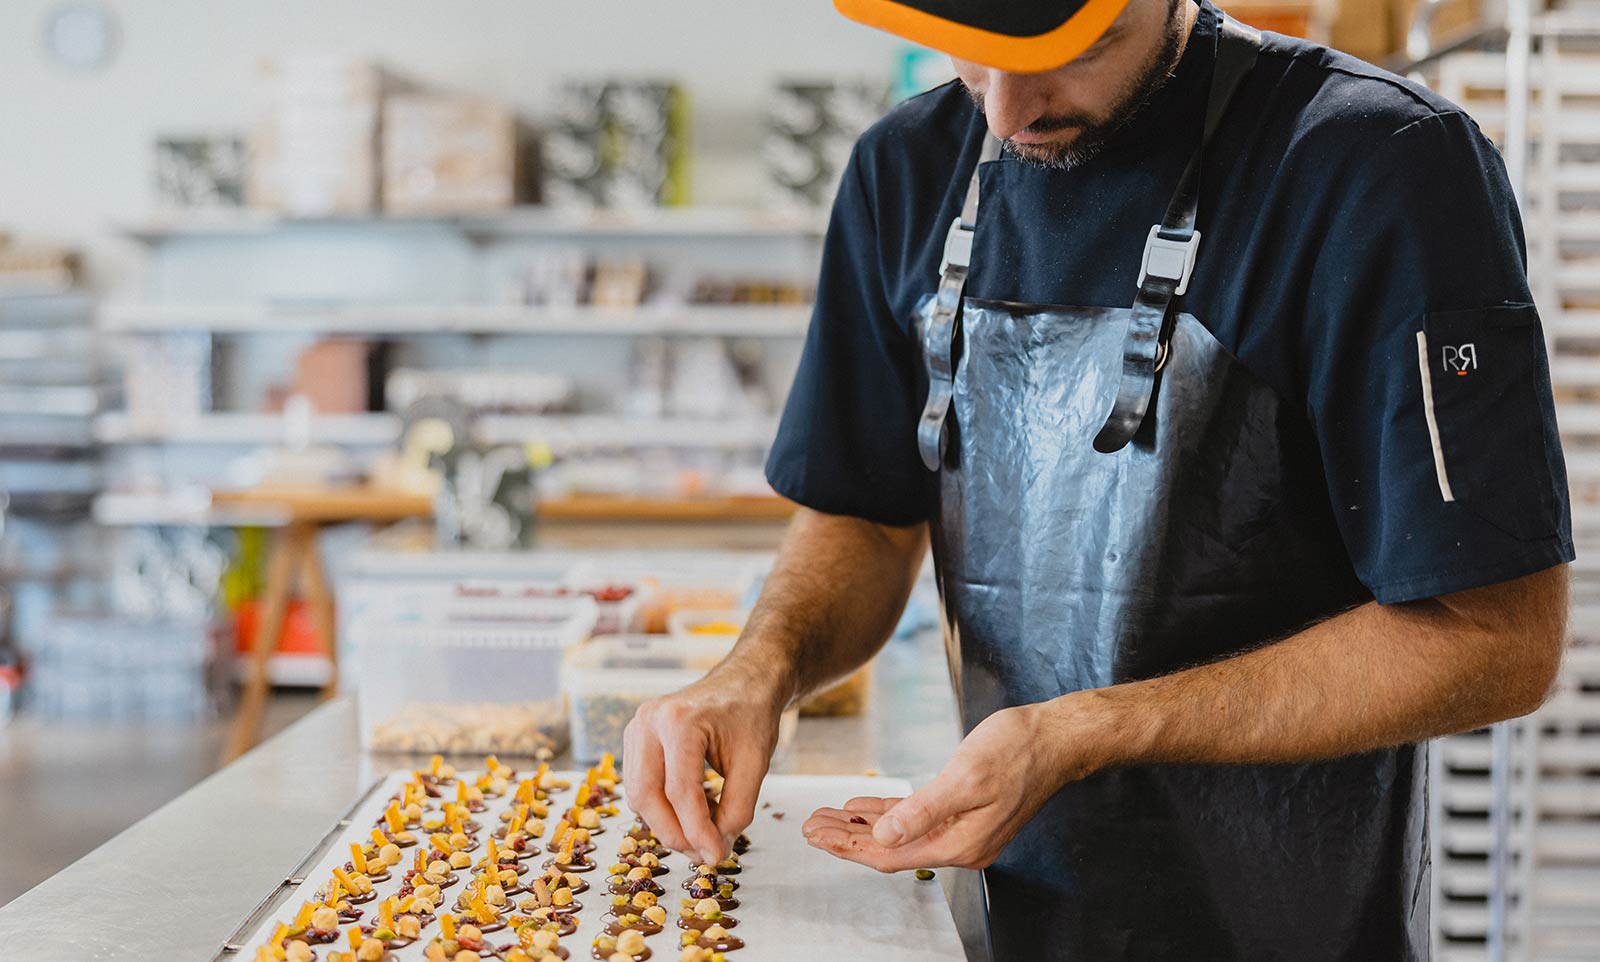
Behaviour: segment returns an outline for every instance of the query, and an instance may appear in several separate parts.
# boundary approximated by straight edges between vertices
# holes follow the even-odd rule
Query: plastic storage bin
[[[686,610],[674,611],[668,618],[668,631],[673,636],[684,640],[705,639],[720,639],[730,646],[736,641],[742,631],[749,614],[747,610]]]
[[[435,616],[396,620],[377,613],[358,619],[352,629],[362,747],[376,751],[536,755],[565,748],[566,716],[561,677],[563,661],[591,633],[596,617],[595,601],[585,596],[515,600],[514,606],[498,603],[484,607],[447,605]]]
[[[624,729],[643,701],[674,692],[699,680],[727,654],[735,640],[731,637],[679,638],[663,635],[600,636],[569,654],[563,677],[571,708],[571,749],[576,761],[591,764],[607,752],[622,756]],[[791,743],[799,714],[791,707],[780,719],[779,749]]]

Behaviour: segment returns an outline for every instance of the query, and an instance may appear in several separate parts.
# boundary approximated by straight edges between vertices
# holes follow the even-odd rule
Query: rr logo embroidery
[[[1475,343],[1466,343],[1458,346],[1446,345],[1442,347],[1442,357],[1445,370],[1454,372],[1458,376],[1466,376],[1469,372],[1478,369]]]

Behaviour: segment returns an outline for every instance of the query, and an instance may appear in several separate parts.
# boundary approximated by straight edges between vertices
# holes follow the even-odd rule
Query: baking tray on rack
[[[918,881],[910,871],[889,876],[810,848],[799,831],[804,819],[818,806],[839,806],[856,795],[901,796],[910,791],[903,780],[869,776],[773,775],[766,779],[754,822],[746,833],[752,845],[741,861],[739,907],[729,912],[740,921],[732,933],[744,939],[746,947],[726,953],[730,962],[812,962],[844,953],[854,962],[965,962],[963,947],[938,881]],[[254,912],[213,958],[213,962],[250,962],[280,922],[287,922],[349,856],[348,844],[365,838],[410,773],[398,772],[377,781]],[[623,796],[620,815],[607,820],[592,857],[602,868],[585,876],[593,887],[579,899],[585,903],[576,932],[560,940],[574,962],[587,960],[607,907],[604,870],[633,817]],[[691,874],[690,859],[675,853],[662,861],[672,872],[659,880],[668,892],[662,902],[675,917],[681,882]],[[654,962],[675,962],[679,954],[676,925],[669,921],[667,929],[646,939]],[[437,920],[423,929],[423,939],[393,954],[403,962],[423,959],[423,947],[440,930]],[[486,800],[488,811],[474,816],[489,830],[500,824],[500,812],[512,803],[509,796]],[[551,792],[549,826],[573,803],[575,789]],[[375,887],[380,900],[394,893],[400,883],[400,872]],[[509,928],[488,938],[495,945],[516,941]],[[575,786],[583,782],[583,772],[556,773]],[[315,948],[320,961],[330,948],[345,949],[343,942]],[[379,902],[362,905],[374,916]]]

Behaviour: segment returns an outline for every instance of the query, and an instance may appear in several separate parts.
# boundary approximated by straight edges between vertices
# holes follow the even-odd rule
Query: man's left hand
[[[1069,732],[1058,702],[1004,709],[985,719],[966,737],[938,776],[924,788],[903,799],[867,797],[853,798],[841,809],[817,809],[802,827],[810,845],[884,872],[927,867],[953,866],[977,869],[987,867],[1040,806],[1066,783],[1091,773],[1104,763],[1082,732]]]

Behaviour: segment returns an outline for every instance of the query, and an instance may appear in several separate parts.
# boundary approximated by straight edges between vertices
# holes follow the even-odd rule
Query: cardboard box
[[[442,95],[415,94],[390,97],[384,104],[382,115],[382,199],[386,211],[419,214],[450,214],[483,212],[504,209],[528,197],[528,174],[524,146],[528,140],[510,109],[488,100]]]
[[[376,65],[327,55],[299,54],[265,61],[262,67],[261,105],[250,143],[251,158],[247,195],[250,206],[306,217],[364,215],[376,209],[378,184],[377,131],[386,78]]]

